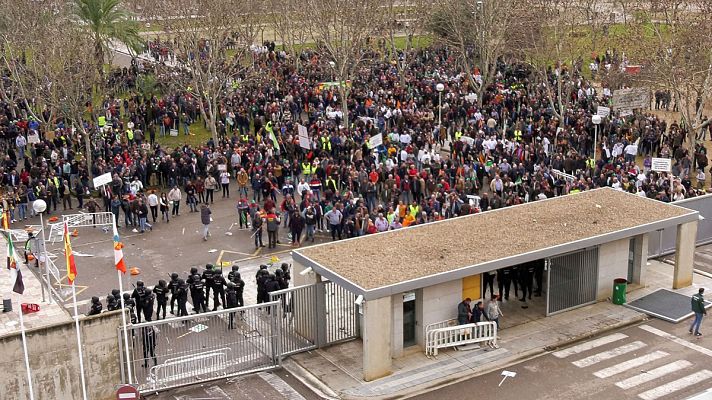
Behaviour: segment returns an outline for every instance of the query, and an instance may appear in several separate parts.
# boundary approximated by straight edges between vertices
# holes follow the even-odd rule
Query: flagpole
[[[83,358],[83,354],[81,342],[81,338],[78,312],[76,298],[76,294],[75,285],[72,281],[72,293],[74,314],[75,324],[76,329],[79,359],[81,380],[83,400],[87,400],[86,387],[84,367]]]
[[[19,316],[23,349],[25,365],[27,373],[28,384],[29,390],[29,396],[30,400],[34,400],[34,394],[32,380],[31,371],[29,361],[29,356],[27,348],[27,341],[24,323],[23,312],[20,298],[18,299],[19,309]]]
[[[132,380],[131,361],[129,353],[129,349],[127,328],[126,315],[125,311],[126,311],[125,305],[123,297],[123,286],[121,272],[117,268],[117,274],[119,283],[120,299],[123,328],[124,339],[125,359],[127,367],[128,381],[129,384],[132,384]],[[113,231],[117,231],[116,224],[116,216],[112,214]]]

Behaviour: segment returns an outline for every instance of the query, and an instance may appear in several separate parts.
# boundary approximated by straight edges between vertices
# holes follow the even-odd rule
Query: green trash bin
[[[614,279],[613,290],[612,303],[617,305],[621,305],[626,303],[626,299],[627,279],[623,278]]]

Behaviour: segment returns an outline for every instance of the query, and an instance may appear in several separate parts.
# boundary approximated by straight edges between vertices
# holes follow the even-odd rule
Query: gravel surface
[[[604,188],[497,210],[436,223],[302,249],[298,252],[363,288],[367,290],[487,262],[658,221],[691,213],[693,211],[608,188]]]

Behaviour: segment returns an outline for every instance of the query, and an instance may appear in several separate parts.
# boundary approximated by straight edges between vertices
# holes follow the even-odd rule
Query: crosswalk
[[[712,371],[702,368],[707,365],[696,365],[689,361],[675,356],[665,351],[649,349],[650,345],[642,340],[633,340],[623,333],[614,333],[552,353],[553,356],[562,359],[570,359],[571,364],[579,368],[589,370],[597,378],[609,381],[622,390],[634,392],[641,400],[651,400],[679,398],[676,394],[683,390],[712,379]],[[660,336],[659,330],[643,324],[641,329]],[[689,347],[697,346],[680,338],[671,341]]]

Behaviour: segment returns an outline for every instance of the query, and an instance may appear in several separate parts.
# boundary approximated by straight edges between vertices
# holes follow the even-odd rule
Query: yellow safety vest
[[[455,134],[455,139],[458,140],[462,137],[463,133],[460,131],[456,131]]]
[[[409,207],[409,214],[415,218],[418,214],[418,208],[417,206],[413,207],[411,204]]]
[[[518,142],[522,140],[522,135],[521,130],[518,130],[518,129],[514,131],[514,140]]]
[[[133,140],[134,138],[134,134],[132,130],[130,129],[129,129],[126,131],[128,140]]]
[[[98,119],[98,123],[99,127],[104,127],[106,124],[106,117],[104,116],[99,116]]]
[[[57,176],[53,177],[54,184],[57,189],[59,188],[59,181],[57,177],[55,177]]]
[[[587,167],[591,169],[594,169],[595,167],[595,160],[592,158],[590,158],[586,160]]]
[[[249,136],[245,134],[241,135],[241,141],[245,143],[247,143],[249,140]]]
[[[331,149],[331,144],[329,139],[327,138],[329,137],[322,136],[321,139],[322,145],[322,149],[325,150],[330,151]]]
[[[309,175],[311,170],[311,165],[308,163],[304,163],[306,162],[302,163],[302,169],[303,175]]]

